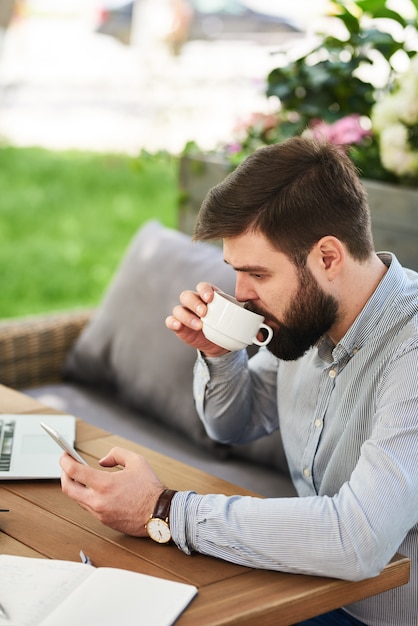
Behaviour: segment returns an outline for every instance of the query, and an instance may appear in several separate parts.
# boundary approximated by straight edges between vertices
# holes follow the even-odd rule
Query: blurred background
[[[56,149],[71,147],[137,153],[139,149],[180,151],[187,140],[194,140],[205,149],[225,140],[238,120],[254,110],[265,110],[269,107],[264,94],[266,74],[275,65],[275,52],[282,46],[294,45],[313,30],[314,22],[323,12],[326,2],[302,0],[138,0],[129,3],[125,0],[1,0],[3,26],[8,13],[11,19],[0,40],[0,137],[17,145],[39,145]]]
[[[418,187],[416,102],[418,95],[418,0],[411,0],[187,0],[0,0],[0,319],[97,306],[135,233],[145,221],[155,218],[167,226],[191,231],[190,219],[185,229],[182,217],[188,200],[192,222],[205,191],[227,173],[225,169],[259,146],[282,140],[319,120],[332,141],[347,146],[364,179],[397,183],[392,201],[387,189],[368,187],[377,248],[394,250],[406,265],[416,268],[416,191]],[[185,185],[182,167],[194,150],[201,155],[229,157],[211,181],[198,182],[195,159]],[[382,102],[384,115],[375,117]],[[409,120],[401,118],[408,110]]]
[[[254,149],[304,131],[325,133],[331,141],[348,149],[366,184],[372,213],[376,247],[395,251],[406,266],[417,267],[416,190],[418,186],[418,0],[5,0],[0,0],[0,319],[97,306],[136,231],[149,218],[190,233],[201,201],[208,189]],[[196,167],[207,170],[215,154],[222,162],[207,179],[197,175]],[[380,180],[397,186],[390,197],[387,187],[375,186]]]
[[[326,3],[321,0],[138,0],[131,2],[122,0],[0,0],[0,319],[97,305],[136,230],[145,220],[156,218],[167,226],[178,227],[179,190],[177,158],[187,142],[195,142],[205,151],[229,141],[238,125],[255,111],[269,111],[269,101],[265,94],[266,75],[275,64],[278,49],[301,45],[308,38]]]

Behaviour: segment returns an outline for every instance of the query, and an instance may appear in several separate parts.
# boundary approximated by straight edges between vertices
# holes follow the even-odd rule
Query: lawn
[[[150,219],[157,219],[168,226],[177,227],[177,164],[175,158],[165,154],[151,155],[144,154],[137,158],[121,155],[108,155],[79,152],[53,152],[38,148],[20,148],[0,145],[0,319],[88,307],[97,305],[129,242],[141,224]]]

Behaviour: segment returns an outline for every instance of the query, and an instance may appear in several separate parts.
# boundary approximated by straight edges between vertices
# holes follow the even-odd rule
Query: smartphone
[[[41,422],[42,427],[62,449],[68,453],[72,458],[81,463],[85,465],[88,465],[86,461],[82,458],[72,445],[69,444],[62,435],[45,423]]]

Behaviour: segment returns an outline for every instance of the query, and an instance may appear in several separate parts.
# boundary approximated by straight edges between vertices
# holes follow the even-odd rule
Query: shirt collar
[[[325,335],[319,340],[317,345],[319,357],[327,362],[338,362],[345,358],[351,358],[364,344],[368,339],[379,321],[385,313],[389,304],[404,287],[406,280],[406,276],[402,267],[394,254],[387,252],[377,254],[388,269],[378,286],[363,308],[356,319],[337,345],[335,346],[329,336]]]

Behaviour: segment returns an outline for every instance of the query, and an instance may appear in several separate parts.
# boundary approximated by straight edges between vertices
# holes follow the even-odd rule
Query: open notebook
[[[95,567],[73,562],[4,555],[0,555],[0,602],[7,617],[0,622],[6,626],[73,626],[78,624],[88,626],[171,626],[198,593],[195,586],[117,568]]]
[[[62,475],[59,462],[62,452],[58,446],[41,427],[40,422],[45,421],[52,427],[60,432],[69,443],[74,444],[76,431],[76,418],[70,415],[0,414],[0,480],[33,479],[43,479],[58,478]]]

